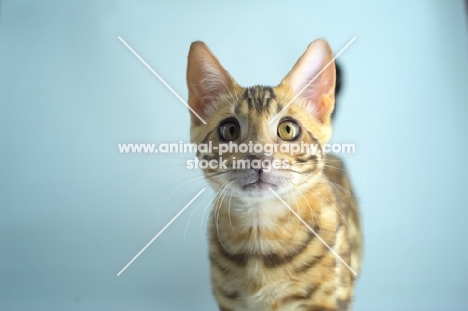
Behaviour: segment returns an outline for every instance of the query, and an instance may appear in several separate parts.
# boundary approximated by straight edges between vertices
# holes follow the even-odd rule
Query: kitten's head
[[[310,44],[307,49],[288,74],[277,87],[256,86],[244,88],[238,85],[203,42],[195,42],[191,45],[188,60],[187,81],[189,92],[189,104],[191,108],[191,142],[197,144],[212,144],[211,152],[197,152],[199,160],[213,161],[204,170],[204,174],[216,190],[224,191],[223,187],[229,188],[234,195],[245,200],[263,200],[272,196],[270,188],[279,193],[308,186],[320,179],[325,159],[321,146],[330,140],[332,129],[330,121],[334,106],[334,95],[336,74],[332,51],[327,42],[320,39]],[[223,165],[215,165],[214,159],[219,162],[221,156]],[[311,145],[316,148],[304,148]]]

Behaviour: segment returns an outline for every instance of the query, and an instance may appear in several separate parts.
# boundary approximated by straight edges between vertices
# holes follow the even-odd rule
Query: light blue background
[[[187,94],[185,82],[186,58],[191,41],[204,40],[241,85],[278,83],[302,53],[309,42],[319,37],[327,38],[337,53],[354,35],[357,39],[339,58],[344,70],[344,88],[336,121],[335,142],[355,142],[358,152],[346,158],[362,208],[366,247],[363,272],[357,286],[355,310],[468,310],[468,196],[467,183],[468,55],[466,15],[463,1],[307,1],[205,2],[186,1],[1,1],[0,17],[0,310],[216,310],[209,286],[208,262],[202,215],[214,192],[208,190],[118,278],[116,274],[205,184],[199,172],[183,169],[188,155],[124,155],[118,153],[117,142],[176,142],[189,139],[189,115],[186,108],[136,59],[116,37],[121,36],[185,99]]]

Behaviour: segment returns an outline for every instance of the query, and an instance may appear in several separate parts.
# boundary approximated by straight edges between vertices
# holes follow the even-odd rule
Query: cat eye
[[[278,135],[282,140],[287,141],[291,141],[295,139],[299,136],[300,132],[300,127],[296,122],[289,120],[280,123],[277,130]]]
[[[234,120],[229,120],[225,122],[219,127],[219,134],[222,140],[227,141],[233,141],[239,138],[240,136],[240,125]]]

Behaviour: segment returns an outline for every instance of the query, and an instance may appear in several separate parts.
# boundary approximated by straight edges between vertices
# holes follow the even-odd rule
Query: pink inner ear
[[[187,73],[187,82],[189,90],[189,105],[199,114],[206,117],[211,105],[216,98],[225,93],[229,92],[229,88],[232,88],[234,82],[232,80],[229,74],[221,65],[205,44],[201,42],[196,42],[192,44],[189,54]]]
[[[324,121],[329,118],[333,109],[333,105],[335,81],[335,68],[332,52],[328,44],[322,40],[317,40],[310,44],[306,51],[295,65],[285,80],[293,91],[299,98],[306,99],[309,107],[310,112],[314,114],[319,120]],[[328,100],[324,100],[324,97],[328,97]]]

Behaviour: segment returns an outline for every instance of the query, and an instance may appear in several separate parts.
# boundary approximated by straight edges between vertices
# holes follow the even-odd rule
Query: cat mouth
[[[249,183],[243,186],[243,190],[250,192],[262,192],[269,191],[270,188],[274,190],[278,189],[277,188],[277,185],[258,180],[258,181],[251,183]]]

